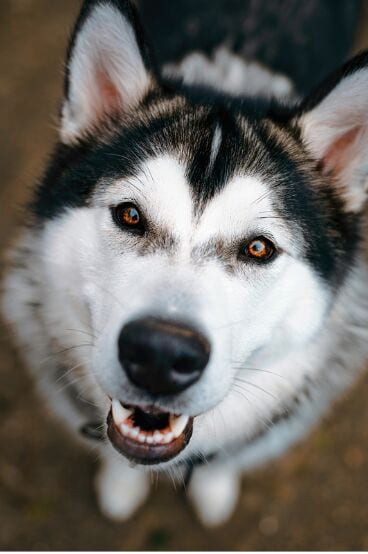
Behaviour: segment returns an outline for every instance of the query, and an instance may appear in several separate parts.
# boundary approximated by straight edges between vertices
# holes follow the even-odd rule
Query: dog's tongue
[[[123,407],[119,401],[114,398],[107,420],[108,429],[107,434],[114,447],[131,461],[142,464],[156,464],[170,460],[179,454],[186,446],[191,438],[193,426],[193,418],[185,415],[170,414],[153,407],[142,408],[138,407]]]

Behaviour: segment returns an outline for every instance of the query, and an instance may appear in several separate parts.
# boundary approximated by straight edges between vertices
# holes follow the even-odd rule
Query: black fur
[[[225,44],[233,51],[250,60],[258,61],[273,70],[286,74],[294,81],[300,93],[306,93],[314,87],[329,73],[344,62],[350,50],[356,26],[360,4],[359,0],[270,0],[174,0],[139,0],[139,6],[145,28],[150,35],[159,64],[177,61],[192,51],[199,50],[209,55],[221,44]]]
[[[318,105],[338,84],[342,80],[347,77],[364,68],[368,69],[368,51],[363,51],[351,59],[321,82],[310,95],[305,98],[298,110],[299,115],[309,111]]]

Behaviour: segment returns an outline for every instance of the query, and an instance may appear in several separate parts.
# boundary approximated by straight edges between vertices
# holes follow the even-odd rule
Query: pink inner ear
[[[348,131],[334,142],[331,145],[327,150],[321,161],[321,164],[326,173],[331,173],[336,176],[344,170],[349,163],[351,163],[354,156],[352,149],[356,138],[361,131],[361,127],[355,127],[349,131]]]
[[[100,67],[96,71],[97,98],[98,99],[96,107],[97,117],[99,118],[105,115],[113,115],[121,110],[122,106],[122,98],[117,88],[109,77],[104,69]]]

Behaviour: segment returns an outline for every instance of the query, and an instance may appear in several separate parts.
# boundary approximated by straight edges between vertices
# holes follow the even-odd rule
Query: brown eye
[[[128,203],[124,203],[112,209],[114,221],[121,227],[132,231],[141,234],[144,232],[144,224],[143,219],[138,209],[134,204]]]
[[[264,237],[256,237],[245,246],[245,248],[242,248],[242,257],[262,262],[268,261],[272,258],[275,253],[275,247],[273,243],[268,239]]]

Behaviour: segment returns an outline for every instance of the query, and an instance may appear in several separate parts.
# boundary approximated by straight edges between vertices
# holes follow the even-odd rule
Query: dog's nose
[[[210,354],[210,344],[206,337],[191,327],[173,322],[148,317],[130,322],[123,327],[118,340],[119,360],[131,381],[137,386],[152,394],[157,395],[175,394],[187,388],[199,379],[208,362]]]

